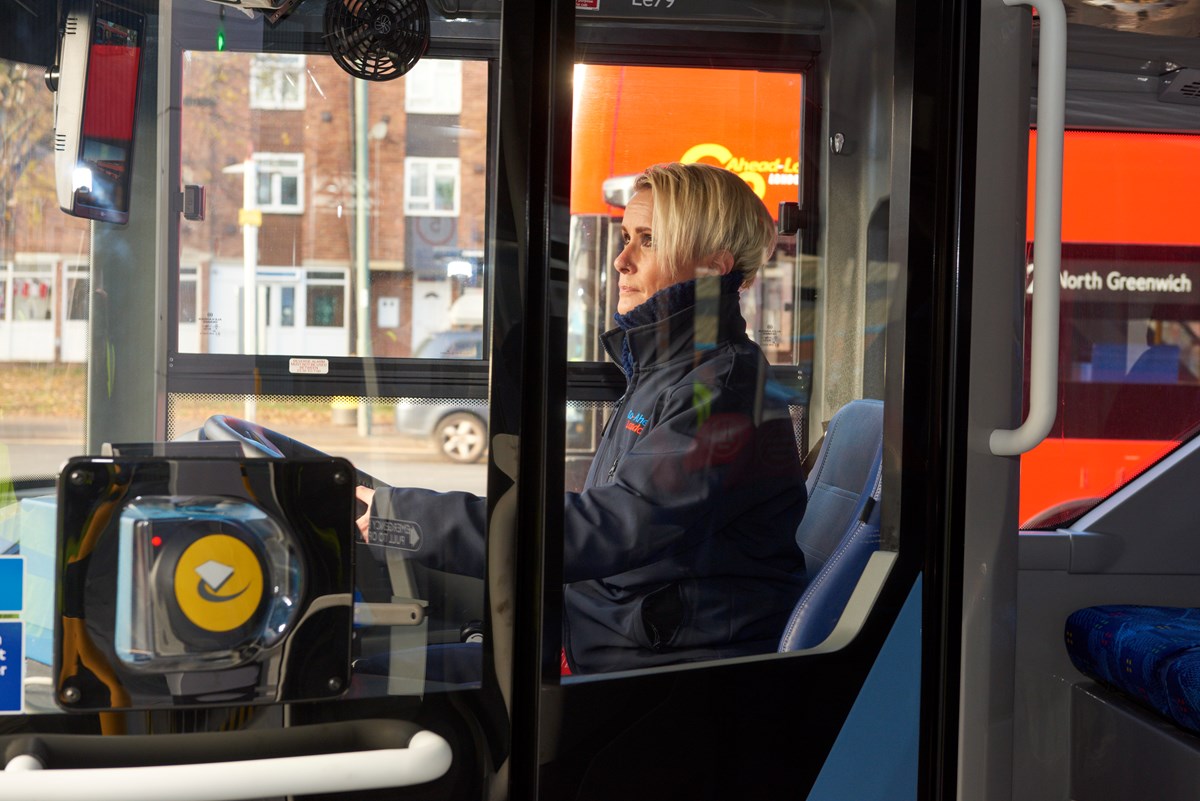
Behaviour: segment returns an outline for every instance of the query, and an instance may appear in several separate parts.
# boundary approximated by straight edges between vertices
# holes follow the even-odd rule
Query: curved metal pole
[[[428,782],[445,774],[453,760],[448,742],[433,732],[421,731],[414,734],[407,747],[250,760],[136,767],[65,769],[44,769],[36,755],[19,754],[11,758],[0,776],[0,798],[35,798],[41,801],[154,801],[231,801],[319,793],[337,793],[406,786]]]
[[[1007,5],[1031,5],[1038,11],[1040,24],[1038,86],[1033,291],[1031,341],[1030,400],[1028,417],[1016,430],[1000,429],[992,431],[988,442],[993,455],[1018,455],[1036,447],[1052,429],[1057,409],[1058,352],[1062,201],[1063,140],[1065,120],[1066,20],[1062,0],[1002,0]]]

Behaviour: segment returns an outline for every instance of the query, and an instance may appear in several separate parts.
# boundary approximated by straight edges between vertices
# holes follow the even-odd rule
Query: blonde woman
[[[750,284],[775,247],[774,223],[760,200],[738,176],[719,168],[696,164],[666,164],[649,167],[638,179],[620,228],[624,245],[614,262],[619,293],[616,327],[601,336],[606,351],[624,371],[629,385],[604,433],[582,491],[565,495],[563,672],[600,672],[773,651],[803,583],[804,558],[793,538],[807,503],[803,478],[784,394],[771,389],[765,356],[747,336],[739,307],[739,291]],[[482,577],[484,501],[471,495],[404,488],[359,490],[370,511],[358,521],[365,535],[372,520],[400,519],[421,527],[420,549],[412,557],[434,568]]]

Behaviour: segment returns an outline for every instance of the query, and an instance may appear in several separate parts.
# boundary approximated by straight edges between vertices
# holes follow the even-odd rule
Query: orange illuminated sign
[[[571,212],[575,214],[612,214],[620,211],[605,203],[602,186],[606,179],[639,173],[651,164],[673,161],[712,163],[737,173],[754,189],[774,216],[780,202],[799,199],[801,135],[801,76],[797,74],[707,69],[578,65],[575,76],[575,114],[573,132]]]

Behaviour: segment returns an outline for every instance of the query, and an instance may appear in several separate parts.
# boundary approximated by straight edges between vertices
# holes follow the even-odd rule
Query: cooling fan
[[[329,0],[325,9],[324,32],[331,55],[341,68],[356,78],[378,81],[391,80],[407,73],[426,52],[430,38],[430,21],[426,0]]]

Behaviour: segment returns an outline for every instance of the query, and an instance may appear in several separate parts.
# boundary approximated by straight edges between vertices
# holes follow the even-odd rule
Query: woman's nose
[[[623,273],[630,271],[633,267],[628,257],[630,244],[626,244],[624,248],[618,253],[614,261],[614,266],[617,271]]]

